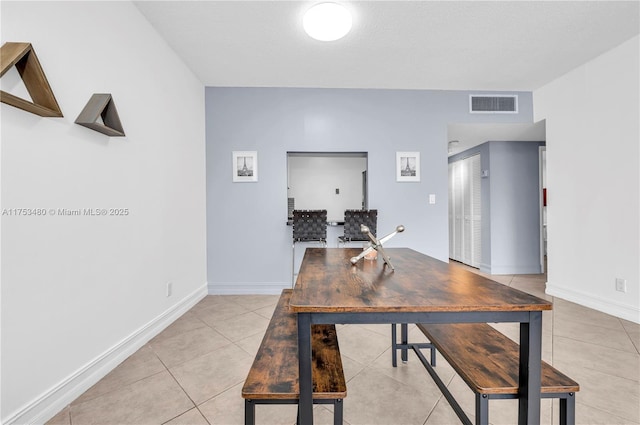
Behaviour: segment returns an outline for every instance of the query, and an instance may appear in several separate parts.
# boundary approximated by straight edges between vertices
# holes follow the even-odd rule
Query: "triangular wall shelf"
[[[126,136],[122,126],[113,100],[111,94],[93,94],[89,101],[74,123],[81,125],[110,136],[119,137]],[[102,118],[102,123],[98,121]]]
[[[0,65],[1,69],[0,78],[13,66],[15,65],[33,102],[18,97],[4,91],[0,91],[0,101],[43,117],[64,117],[36,55],[35,51],[30,43],[6,42],[0,49]]]

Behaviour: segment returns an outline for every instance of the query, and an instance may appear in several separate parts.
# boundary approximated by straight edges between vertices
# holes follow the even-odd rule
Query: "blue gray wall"
[[[493,274],[514,274],[541,273],[540,248],[540,205],[539,168],[539,148],[544,142],[519,142],[491,141],[450,157],[448,162],[453,162],[479,153],[481,157],[481,169],[488,171],[489,175],[481,180],[482,225],[482,257],[480,269],[485,272]]]
[[[368,151],[369,207],[379,209],[378,233],[388,233],[399,224],[404,224],[407,230],[390,241],[389,246],[406,246],[444,261],[448,261],[447,186],[447,125],[451,123],[532,123],[532,97],[530,92],[519,92],[519,113],[489,115],[468,113],[469,92],[455,91],[253,88],[210,88],[206,90],[208,284],[211,293],[273,293],[291,284],[291,228],[287,226],[286,151]],[[234,150],[258,150],[259,181],[254,183],[232,183],[231,158]],[[421,155],[421,183],[397,183],[395,177],[395,151],[419,151]],[[428,194],[436,194],[436,205],[428,204]],[[335,240],[331,238],[328,246],[335,246]]]

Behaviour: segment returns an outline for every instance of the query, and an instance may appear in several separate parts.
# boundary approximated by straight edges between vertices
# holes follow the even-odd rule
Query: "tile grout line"
[[[625,333],[629,339],[631,343],[634,347],[636,351],[636,353],[640,355],[640,350],[638,346],[635,343],[629,332],[625,326],[623,322],[620,318],[617,318],[619,322]]]
[[[242,381],[235,383],[227,388],[198,404],[193,400],[186,390],[182,386],[177,379],[162,360],[160,360],[174,380],[179,386],[208,424],[211,424],[206,416],[202,412],[199,406],[216,398],[230,390],[242,382]],[[202,356],[211,354],[219,349],[232,345],[236,347],[249,355],[255,355],[255,353],[250,353],[234,341],[231,340],[214,327],[204,320],[196,313],[194,313],[198,320],[202,322],[205,326],[214,331],[230,343],[223,346],[188,361],[191,361]],[[243,314],[253,313],[263,317],[265,317],[255,312],[255,311],[270,306],[268,305],[262,306],[252,310],[247,308],[234,300],[228,300],[244,312],[237,314],[225,320],[231,320]],[[184,412],[175,417],[177,417],[185,413]],[[252,335],[246,338],[250,338]]]
[[[614,416],[621,421],[625,421],[620,423],[622,423],[626,425],[640,425],[640,422],[630,422],[634,420],[632,420],[619,416],[617,413],[605,410],[596,406],[588,404],[582,403],[580,403],[576,398],[576,410],[578,410],[578,405],[582,404],[582,405],[586,406],[591,409],[601,412],[610,416]]]
[[[194,406],[187,410],[164,422],[163,424],[165,424],[175,419],[194,408],[197,408],[197,405],[191,397],[180,383],[167,366],[162,359],[159,358],[155,352],[154,353],[158,358],[160,362],[162,363],[166,370],[185,395],[193,405]]]
[[[235,383],[223,390],[217,394],[205,400],[201,403],[197,404],[188,393],[186,390],[180,383],[165,363],[154,351],[154,353],[159,360],[177,384],[205,419],[210,425],[210,423],[204,414],[200,411],[199,406],[215,398],[228,391],[237,385],[242,381]],[[214,328],[205,323],[209,328],[213,330],[227,340],[229,344],[224,345],[202,355],[198,356],[186,361],[175,366],[181,365],[185,363],[210,354],[220,349],[228,347],[231,345],[233,345],[250,355],[252,355],[234,342],[230,340],[225,336]],[[187,413],[186,412],[180,413],[182,414]],[[172,418],[171,420],[176,419]],[[175,416],[177,417],[181,415]]]
[[[70,411],[70,417],[71,415],[71,406],[78,406],[90,402],[94,401],[99,398],[103,397],[110,394],[123,388],[129,387],[142,381],[160,374],[164,371],[159,371],[133,381],[121,386],[119,386],[89,399],[78,402],[77,401],[82,395],[77,398],[68,404]],[[95,384],[96,385],[101,382],[105,378],[103,378]],[[157,356],[155,352],[153,354]],[[89,388],[90,390],[93,386]],[[85,393],[89,391],[88,389]]]
[[[623,353],[631,355],[637,355],[640,354],[636,351],[635,353],[630,351],[626,351],[609,345],[603,345],[585,340],[567,336],[559,335],[554,334],[553,337],[564,338],[571,341],[575,341],[597,347],[604,348],[616,351],[616,352]],[[635,344],[634,347],[635,350]]]
[[[440,394],[436,402],[424,421],[423,425],[427,425],[429,421],[429,420],[434,413],[439,404],[441,403],[443,399],[445,399],[443,394]],[[455,373],[454,373],[446,384],[447,389],[449,389],[449,385],[451,384],[455,377]]]

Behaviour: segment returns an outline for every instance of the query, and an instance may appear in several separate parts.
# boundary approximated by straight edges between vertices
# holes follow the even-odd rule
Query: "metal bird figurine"
[[[371,242],[370,246],[362,251],[359,255],[350,259],[350,262],[354,265],[362,258],[366,256],[369,253],[375,250],[383,257],[384,263],[388,265],[392,270],[395,270],[389,258],[385,252],[382,245],[398,233],[402,232],[406,229],[402,224],[396,227],[395,231],[387,235],[380,239],[377,239],[375,235],[372,234],[369,228],[362,223],[360,228],[361,232],[367,235]]]

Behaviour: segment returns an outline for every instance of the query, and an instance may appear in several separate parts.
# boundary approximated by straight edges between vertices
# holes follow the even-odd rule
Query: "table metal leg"
[[[392,349],[392,365],[393,367],[397,367],[397,347],[396,349],[397,341],[397,330],[396,325],[394,322],[391,326]]]
[[[313,425],[313,392],[311,364],[312,359],[311,336],[311,325],[310,314],[306,313],[298,313],[298,324],[297,322],[298,334],[299,366],[299,388],[300,392],[299,405],[299,424],[304,425]]]
[[[575,425],[575,393],[570,393],[567,398],[560,398],[560,425]]]
[[[476,394],[475,419],[475,425],[489,425],[488,415],[489,417],[489,399],[487,394]]]
[[[519,425],[534,425],[540,423],[540,409],[541,399],[540,395],[541,381],[541,355],[542,333],[542,311],[529,312],[530,319],[529,323],[520,323],[520,350],[519,383]]]
[[[334,425],[342,425],[343,423],[343,399],[337,399],[334,404]]]
[[[245,403],[245,425],[255,425],[255,403],[251,400],[246,398]]]
[[[406,323],[402,323],[401,326],[401,342],[405,347],[405,348],[401,348],[401,359],[403,363],[407,363],[408,359],[408,350],[406,347],[408,342],[408,324]]]

